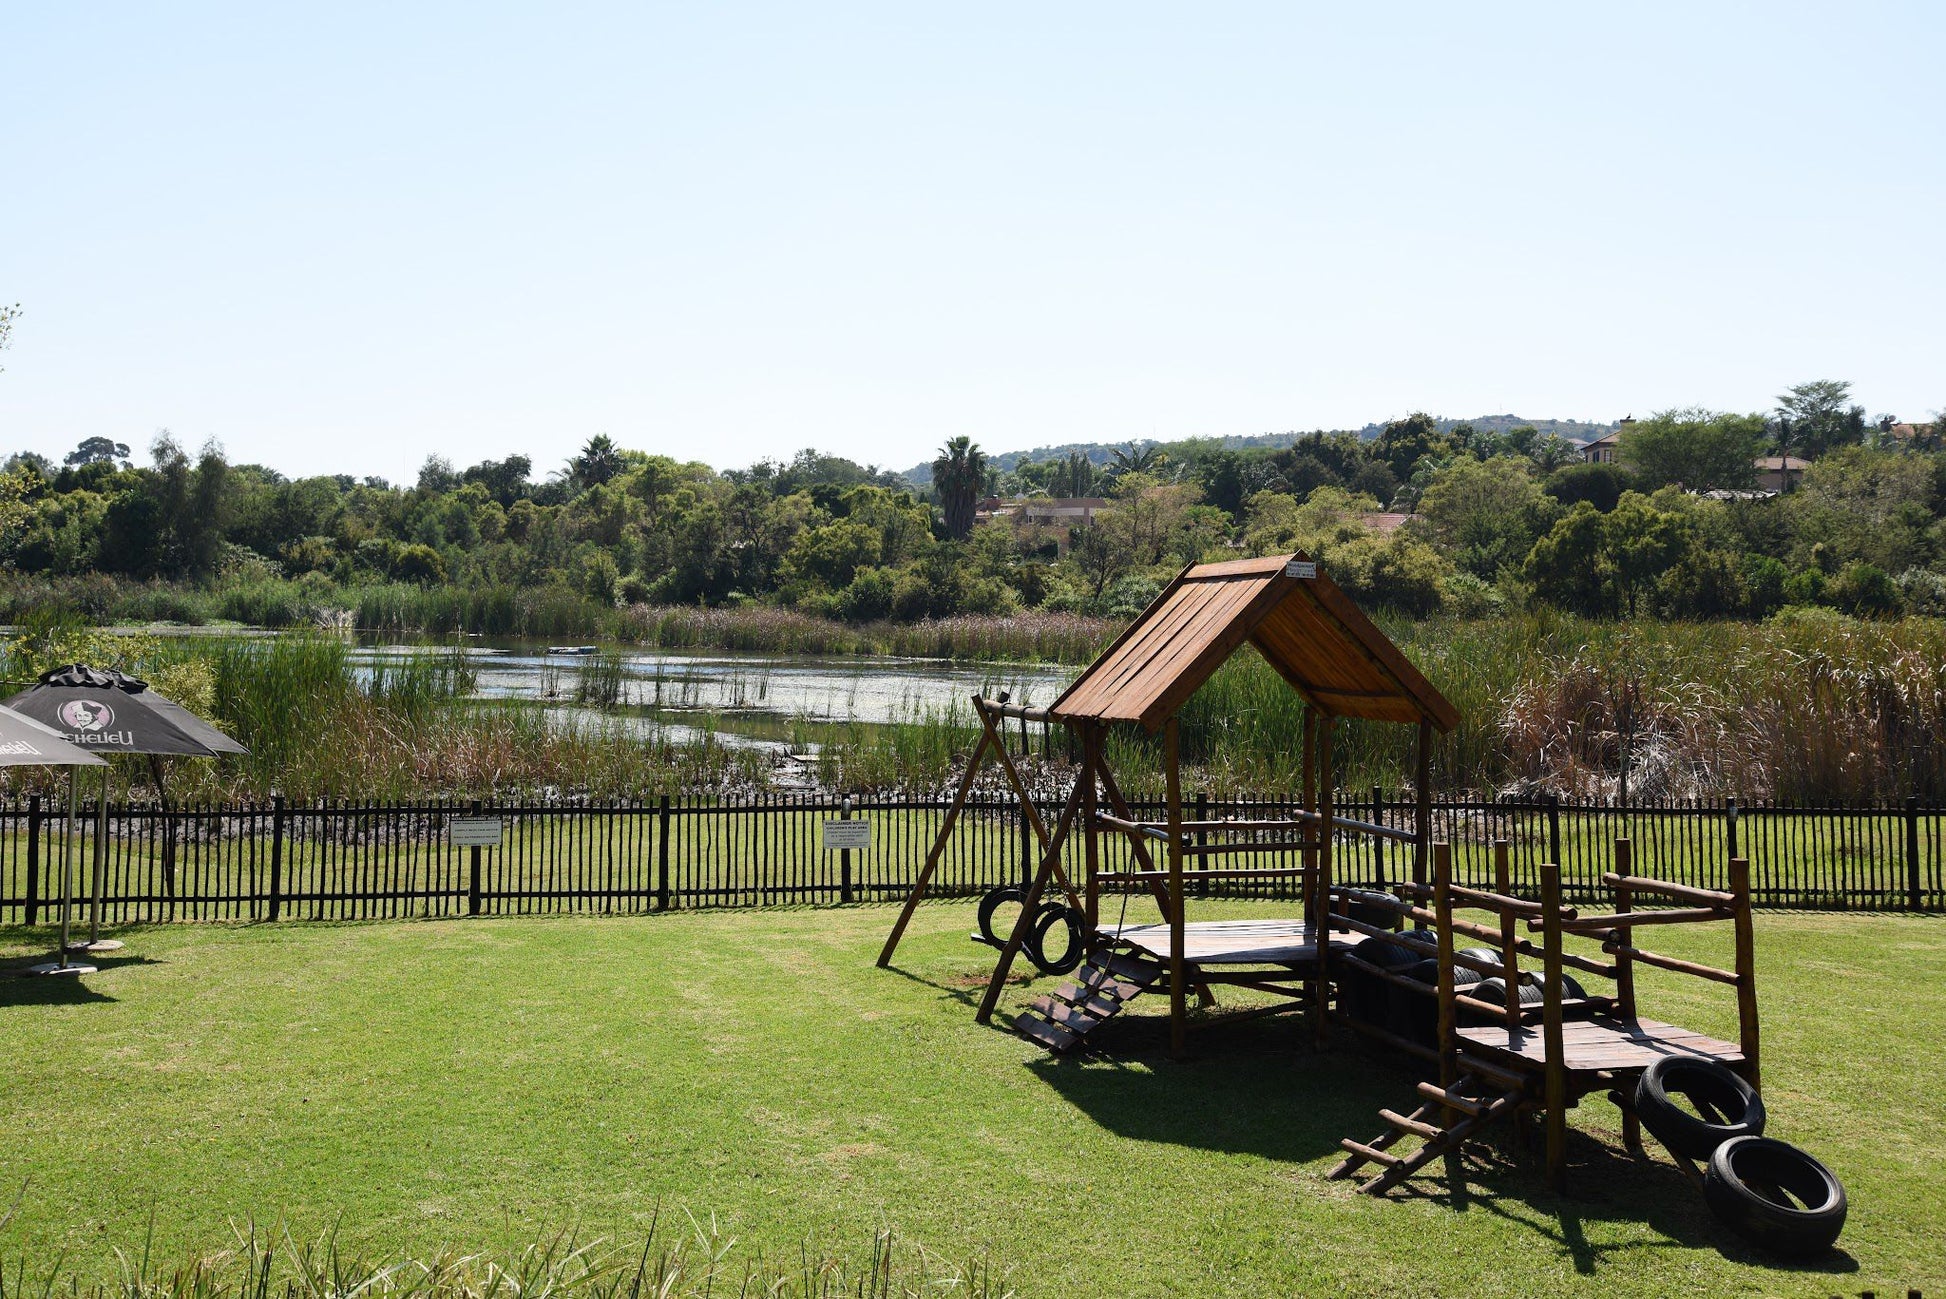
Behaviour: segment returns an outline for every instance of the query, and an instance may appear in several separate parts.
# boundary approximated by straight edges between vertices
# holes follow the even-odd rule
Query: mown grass
[[[1496,1143],[1470,1156],[1466,1180],[1374,1203],[1324,1179],[1340,1137],[1377,1131],[1376,1109],[1408,1100],[1409,1077],[1384,1058],[1339,1043],[1316,1053],[1297,1024],[1276,1019],[1212,1030],[1184,1064],[1165,1060],[1166,1031],[1150,1006],[1105,1030],[1108,1059],[1053,1062],[1008,1033],[974,1025],[970,1004],[991,962],[966,939],[969,905],[923,907],[891,973],[871,964],[893,912],[888,906],[650,917],[143,929],[85,982],[0,980],[12,1103],[0,1109],[6,1173],[29,1187],[0,1245],[29,1275],[114,1276],[116,1245],[139,1251],[153,1213],[157,1256],[171,1259],[228,1244],[230,1221],[288,1219],[303,1239],[335,1223],[347,1254],[509,1251],[573,1222],[582,1236],[638,1242],[657,1215],[694,1215],[768,1257],[844,1258],[859,1273],[878,1227],[945,1260],[987,1258],[1020,1294],[1821,1294],[1946,1285],[1937,1231],[1946,1214],[1932,1084],[1946,1064],[1946,929],[1930,918],[1763,914],[1757,924],[1771,1130],[1817,1153],[1845,1179],[1853,1204],[1841,1254],[1804,1272],[1758,1256],[1717,1227],[1673,1167],[1620,1158],[1612,1107],[1591,1099],[1577,1113],[1570,1199],[1548,1195],[1532,1163]],[[1734,1010],[1721,987],[1645,972],[1644,1011],[1720,1034],[1734,1029]],[[1679,955],[1720,958],[1721,933],[1664,930],[1657,944]],[[0,952],[25,957],[40,936],[6,930]],[[1264,908],[1232,904],[1202,913],[1261,914]]]

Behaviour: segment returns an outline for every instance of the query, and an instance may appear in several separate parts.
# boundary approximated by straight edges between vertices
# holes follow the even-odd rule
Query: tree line
[[[333,591],[372,583],[563,588],[600,603],[722,606],[760,601],[851,622],[1039,609],[1128,617],[1183,563],[1305,549],[1362,601],[1420,615],[1442,610],[1477,616],[1533,604],[1624,617],[1764,617],[1788,606],[1824,607],[1862,616],[1946,613],[1946,458],[1933,425],[1867,419],[1842,382],[1794,387],[1766,414],[1675,409],[1623,424],[1614,462],[1589,463],[1577,445],[1527,426],[1482,430],[1417,414],[1385,424],[1376,438],[1316,431],[1281,447],[1229,450],[1213,439],[1122,446],[1102,464],[1077,450],[998,471],[970,438],[944,445],[922,490],[895,473],[815,451],[725,471],[592,438],[555,473],[540,475],[525,455],[460,467],[434,456],[409,485],[344,475],[288,478],[263,465],[231,463],[213,443],[192,453],[165,432],[137,465],[127,445],[91,437],[60,462],[16,453],[0,475],[0,563],[9,573],[58,579],[105,573],[133,581],[197,584],[296,582],[327,602]],[[1091,525],[1021,523],[1019,513],[981,520],[986,497],[1103,497]],[[1757,492],[1760,456],[1808,460],[1781,494]]]

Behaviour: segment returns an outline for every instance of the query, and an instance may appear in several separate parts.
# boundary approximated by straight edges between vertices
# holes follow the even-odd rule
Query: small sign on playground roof
[[[825,851],[858,849],[867,851],[872,845],[872,824],[868,819],[827,820],[822,823],[822,846]]]
[[[502,843],[502,821],[496,817],[451,818],[447,823],[449,845],[456,847],[500,847]]]
[[[1286,577],[1305,579],[1315,579],[1317,575],[1317,564],[1313,561],[1307,561],[1291,560],[1285,566],[1283,572]]]

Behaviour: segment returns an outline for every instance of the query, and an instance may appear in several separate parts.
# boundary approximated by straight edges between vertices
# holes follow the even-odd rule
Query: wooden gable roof
[[[1302,554],[1187,567],[1103,654],[1049,708],[1055,719],[1082,721],[1133,721],[1155,731],[1247,640],[1308,702],[1329,715],[1408,723],[1426,720],[1443,732],[1458,722],[1458,712],[1329,578]]]

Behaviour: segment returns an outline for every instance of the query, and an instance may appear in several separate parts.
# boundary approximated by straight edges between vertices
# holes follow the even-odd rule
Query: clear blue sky
[[[1051,443],[1350,426],[1411,411],[1607,419],[1679,404],[1762,410],[1789,383],[1846,378],[1871,412],[1923,418],[1946,401],[1946,5],[881,5],[11,4],[0,10],[0,296],[25,308],[0,374],[0,448],[59,454],[91,434],[145,446],[158,428],[294,473],[411,474],[429,452],[466,463],[523,451],[548,470],[597,431],[633,447],[732,466],[808,445],[900,468],[961,433],[996,451]]]

